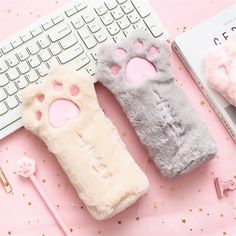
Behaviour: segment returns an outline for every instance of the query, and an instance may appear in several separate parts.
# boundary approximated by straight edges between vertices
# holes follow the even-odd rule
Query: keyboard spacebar
[[[0,130],[1,130],[7,126],[21,118],[22,108],[20,105],[19,106],[15,108],[7,113],[1,116],[0,117]]]

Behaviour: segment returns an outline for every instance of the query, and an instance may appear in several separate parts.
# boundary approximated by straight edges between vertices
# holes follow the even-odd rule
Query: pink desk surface
[[[110,220],[102,222],[93,220],[87,212],[53,155],[48,152],[46,147],[40,140],[29,133],[23,128],[8,137],[0,142],[0,165],[5,171],[13,187],[13,194],[6,194],[0,185],[0,236],[59,236],[63,235],[52,217],[29,181],[20,178],[14,173],[16,160],[26,154],[36,159],[38,164],[37,177],[41,182],[45,190],[71,229],[73,235],[79,236],[106,235],[223,235],[236,235],[236,191],[231,193],[229,197],[221,200],[217,199],[213,183],[213,178],[218,176],[224,179],[236,179],[236,146],[178,58],[173,53],[173,64],[174,72],[184,90],[207,125],[211,133],[215,138],[219,148],[218,157],[189,174],[173,180],[163,178],[148,159],[147,154],[140,144],[132,129],[112,96],[98,84],[96,88],[101,105],[117,127],[130,152],[149,178],[151,185],[148,194],[132,207]],[[185,27],[189,28],[193,26],[235,2],[235,0],[200,0],[196,1],[184,0],[150,0],[151,4],[162,19],[170,33],[172,38],[181,33]],[[1,40],[68,1],[66,0],[0,0],[0,40]]]

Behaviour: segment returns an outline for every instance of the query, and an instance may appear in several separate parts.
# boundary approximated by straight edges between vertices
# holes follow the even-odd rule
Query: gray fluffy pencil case
[[[200,119],[185,95],[176,83],[172,73],[170,58],[170,51],[168,42],[154,39],[147,33],[137,31],[120,44],[110,44],[102,46],[98,55],[98,64],[96,76],[98,80],[114,94],[130,121],[141,141],[147,148],[156,165],[164,176],[172,177],[186,173],[214,157],[217,151],[215,143],[208,131],[206,127]]]

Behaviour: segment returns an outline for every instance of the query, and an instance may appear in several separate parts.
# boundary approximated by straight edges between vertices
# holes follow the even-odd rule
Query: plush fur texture
[[[215,47],[212,51],[208,53],[204,59],[205,76],[209,84],[212,88],[218,92],[227,99],[229,103],[236,107],[236,33],[234,33],[229,40],[225,42],[222,46]]]
[[[161,173],[165,176],[172,177],[188,172],[194,168],[213,158],[216,154],[216,146],[206,127],[201,121],[189,101],[175,82],[172,72],[170,61],[170,55],[169,46],[167,42],[154,39],[144,32],[136,32],[120,45],[115,44],[105,45],[100,50],[98,57],[97,79],[113,93],[116,97],[134,128],[141,141],[147,148],[156,165],[160,168]],[[127,81],[126,74],[127,65],[133,58],[142,58],[152,63],[155,67],[157,72],[155,74],[135,83]],[[134,75],[139,71],[143,74],[142,68],[135,68]],[[112,72],[111,68],[120,68],[117,70]],[[123,50],[123,54],[118,52]],[[152,53],[156,50],[158,53]]]
[[[54,154],[66,173],[77,192],[80,197],[93,217],[98,220],[110,218],[134,203],[138,199],[147,191],[149,184],[146,176],[137,165],[127,150],[117,131],[108,118],[107,119],[99,106],[91,77],[76,72],[72,72],[62,68],[58,69],[50,73],[41,85],[27,88],[22,96],[23,102],[23,122],[25,127],[43,140],[47,145],[49,150]],[[69,120],[60,128],[53,128],[48,117],[51,104],[59,99],[65,99],[73,102],[80,110],[80,115],[76,118]],[[70,89],[76,86],[80,91],[78,95],[74,94]],[[59,89],[55,89],[55,84],[60,84]],[[41,116],[35,115],[41,111]]]

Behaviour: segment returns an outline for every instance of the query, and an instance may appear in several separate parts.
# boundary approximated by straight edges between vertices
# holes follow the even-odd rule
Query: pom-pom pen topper
[[[69,229],[63,220],[54,206],[49,199],[44,191],[35,175],[34,175],[36,171],[36,164],[35,160],[27,157],[24,157],[17,162],[17,174],[25,178],[29,178],[39,193],[54,217],[66,236],[72,236],[72,235]]]

